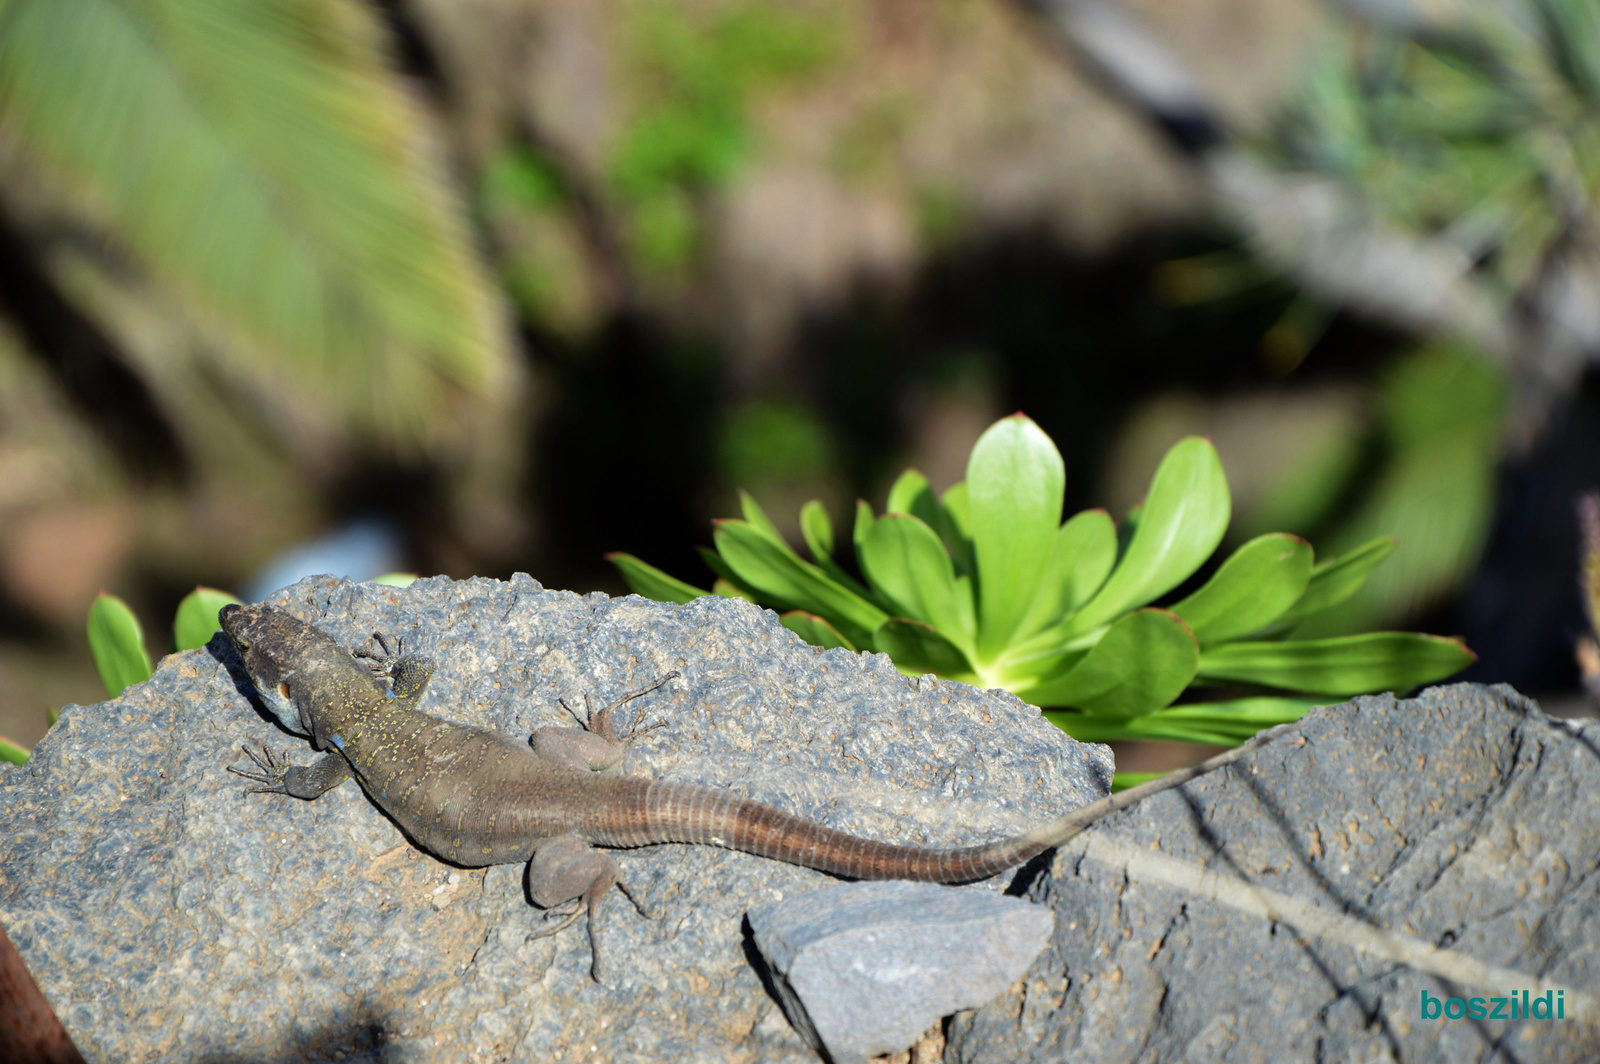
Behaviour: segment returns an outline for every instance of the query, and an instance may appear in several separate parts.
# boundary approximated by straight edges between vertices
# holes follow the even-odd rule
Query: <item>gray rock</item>
[[[756,945],[769,965],[787,1015],[805,1038],[836,1064],[848,1064],[907,1048],[935,1021],[954,1012],[983,1005],[1020,977],[1049,940],[1054,923],[1049,909],[1013,898],[936,885],[894,881],[848,884],[756,906],[748,913]]]
[[[742,925],[749,907],[836,883],[822,874],[709,847],[667,846],[620,853],[624,876],[655,918],[645,920],[614,895],[603,906],[599,933],[611,965],[606,985],[592,983],[582,927],[531,942],[542,916],[525,899],[519,866],[454,870],[414,850],[353,785],[311,803],[245,792],[243,781],[225,772],[243,742],[269,741],[303,764],[313,756],[304,742],[279,732],[253,705],[220,636],[205,649],[166,657],[153,679],[100,706],[68,708],[25,766],[0,770],[0,920],[89,1061],[295,1060],[815,1061],[815,1055],[788,1026],[746,956]],[[624,711],[670,722],[633,746],[625,771],[723,785],[817,821],[873,838],[929,845],[967,844],[1008,834],[1101,796],[1110,776],[1108,751],[1072,742],[1014,696],[899,674],[886,657],[807,647],[764,611],[738,600],[706,599],[684,606],[546,591],[522,575],[511,581],[429,579],[404,590],[323,579],[303,581],[269,599],[354,645],[379,629],[438,661],[423,710],[519,735],[570,720],[556,698],[621,693],[676,667],[684,678]]]
[[[1057,911],[1055,936],[1019,988],[950,1023],[946,1059],[966,1062],[1255,1061],[1589,1062],[1600,1058],[1595,992],[1600,964],[1600,722],[1554,721],[1508,688],[1458,685],[1426,691],[1410,702],[1375,696],[1309,714],[1298,727],[1235,764],[1108,819],[1060,852],[1029,894]],[[1563,1019],[1449,1018],[1442,1014],[1452,997],[1461,1009],[1524,989],[1565,1003]],[[1423,1016],[1423,993],[1439,1003],[1439,1017]]]

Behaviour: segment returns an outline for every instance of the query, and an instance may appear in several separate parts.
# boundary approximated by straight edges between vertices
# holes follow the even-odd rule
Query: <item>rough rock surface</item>
[[[1312,713],[1287,733],[1234,765],[1108,819],[1061,852],[1030,892],[1056,909],[1056,937],[1021,983],[990,1004],[951,1022],[946,1059],[966,1062],[1111,1061],[1587,1062],[1600,1059],[1595,994],[1600,964],[1600,722],[1554,721],[1509,688],[1460,685],[1429,690],[1410,702],[1374,696]],[[1422,1018],[1422,997],[1486,1000],[1525,989],[1537,997],[1554,988],[1565,1002],[1565,1019]],[[1212,878],[1180,890],[1172,885],[1202,867]],[[1264,904],[1276,921],[1240,909]]]
[[[772,973],[774,985],[794,1026],[834,1064],[857,1064],[872,1056],[903,1051],[942,1017],[986,1003],[1023,975],[1050,939],[1053,921],[1050,909],[1018,899],[934,884],[892,881],[845,884],[754,907],[748,914],[755,944]]]
[[[251,793],[224,766],[239,762],[238,744],[267,740],[302,764],[314,756],[303,741],[278,731],[252,703],[231,651],[219,636],[207,648],[165,658],[153,679],[100,706],[68,707],[27,766],[0,770],[0,920],[89,1061],[383,1061],[815,1061],[750,965],[743,914],[755,904],[835,883],[822,874],[708,847],[666,846],[619,854],[624,876],[655,917],[646,921],[613,894],[602,909],[601,938],[611,968],[606,986],[590,982],[587,940],[580,927],[529,942],[542,917],[525,899],[520,866],[455,870],[415,851],[354,785],[309,802]],[[524,736],[540,725],[571,723],[556,698],[622,693],[676,667],[684,678],[623,711],[670,722],[634,745],[624,771],[723,785],[831,826],[881,839],[932,845],[968,844],[1011,833],[1100,796],[1110,779],[1108,751],[1074,743],[1012,696],[900,675],[886,657],[810,648],[750,603],[709,598],[684,606],[546,591],[523,575],[511,581],[427,579],[405,590],[322,579],[305,581],[268,599],[354,645],[379,629],[439,663],[421,709]]]

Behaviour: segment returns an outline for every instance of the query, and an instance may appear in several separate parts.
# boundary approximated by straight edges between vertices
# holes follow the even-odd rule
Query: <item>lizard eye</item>
[[[290,700],[291,698],[290,686],[287,682],[283,682],[278,685],[279,694],[286,700]]]

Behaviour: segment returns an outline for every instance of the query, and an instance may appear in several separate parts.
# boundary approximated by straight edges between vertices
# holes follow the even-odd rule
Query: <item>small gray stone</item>
[[[787,1015],[805,1038],[836,1064],[854,1064],[869,1057],[904,1050],[940,1017],[984,1004],[1018,979],[1048,942],[1055,921],[1047,908],[1009,897],[939,885],[892,881],[850,884],[813,891],[796,898],[757,906],[748,913],[756,944],[769,966]]]

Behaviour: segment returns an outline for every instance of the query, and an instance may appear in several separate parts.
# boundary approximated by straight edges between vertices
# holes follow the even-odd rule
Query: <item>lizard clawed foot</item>
[[[664,720],[640,728],[637,724],[625,735],[619,735],[611,719],[612,712],[630,701],[656,690],[673,679],[681,677],[681,672],[672,670],[644,687],[621,696],[597,712],[593,708],[591,695],[585,695],[585,706],[587,718],[582,717],[564,700],[558,700],[584,730],[614,742],[626,744],[648,732],[664,726],[668,723]]]
[[[375,673],[387,677],[393,676],[393,671],[403,656],[404,644],[403,637],[395,637],[395,649],[391,651],[389,644],[381,632],[374,631],[371,638],[378,644],[381,652],[375,652],[364,647],[352,647],[350,651],[353,657],[367,659],[367,667]]]
[[[525,943],[557,934],[575,922],[585,911],[586,907],[582,899],[574,899],[570,911],[557,907],[546,909],[544,913],[544,920],[547,925],[554,918],[560,918],[560,922],[552,927],[545,927],[536,932],[529,933],[525,939]]]
[[[389,680],[391,692],[396,698],[406,698],[420,693],[429,680],[434,670],[433,663],[423,656],[405,653],[404,637],[395,635],[393,650],[382,633],[376,631],[371,634],[381,651],[376,652],[364,647],[351,647],[350,652],[354,658],[366,659],[367,668],[376,675]]]
[[[259,754],[246,745],[241,744],[241,750],[254,764],[259,771],[242,768],[232,765],[226,766],[227,770],[246,779],[262,785],[248,788],[245,793],[274,793],[289,794],[285,780],[291,765],[287,762],[276,758],[267,744],[262,742]]]

